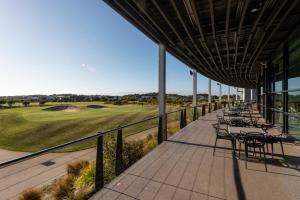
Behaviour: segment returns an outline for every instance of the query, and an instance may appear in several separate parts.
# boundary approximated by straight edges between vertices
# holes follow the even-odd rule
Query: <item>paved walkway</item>
[[[147,199],[167,200],[172,199],[177,200],[193,199],[191,200],[212,199],[216,200],[225,199],[249,199],[253,200],[268,199],[277,200],[300,199],[300,151],[299,147],[293,145],[285,144],[286,161],[277,155],[273,161],[268,155],[268,172],[264,172],[264,164],[261,162],[249,162],[246,170],[244,160],[232,159],[231,146],[229,142],[219,141],[215,156],[213,156],[213,147],[215,139],[215,135],[211,124],[215,123],[216,113],[205,116],[197,121],[192,123],[148,154],[123,173],[90,199],[95,200]],[[280,153],[279,145],[275,145],[275,153]]]

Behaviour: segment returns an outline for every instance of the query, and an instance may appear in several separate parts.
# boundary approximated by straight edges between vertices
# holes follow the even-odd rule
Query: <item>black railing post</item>
[[[116,151],[116,155],[115,170],[116,176],[120,175],[122,173],[123,167],[123,141],[122,132],[122,128],[120,128],[119,130],[118,128],[117,134],[117,138]]]
[[[205,104],[202,104],[202,116],[204,116],[206,112],[205,108],[206,110],[206,108]]]
[[[183,111],[183,126],[185,127],[187,124],[187,120],[186,111],[186,107]]]
[[[196,121],[198,118],[198,107],[196,106],[194,106],[193,117],[193,121]]]
[[[208,103],[208,112],[211,113],[211,103]]]
[[[184,121],[183,123],[183,116],[184,118],[183,114],[183,110],[180,110],[180,128],[181,130],[184,126],[183,125]]]
[[[168,130],[167,126],[168,128],[167,114],[163,115],[166,116],[162,119],[165,120],[165,127],[166,125],[165,129],[166,129],[163,134],[163,137],[164,141],[167,141],[168,137]]]
[[[96,191],[98,191],[104,187],[104,176],[103,159],[103,136],[102,134],[97,138],[97,142],[96,159],[96,168],[95,181],[95,185]]]
[[[163,117],[161,116],[159,116],[159,120],[158,131],[157,139],[159,145],[160,144],[163,142]]]
[[[218,108],[218,103],[216,102],[214,102],[214,110],[215,112]]]

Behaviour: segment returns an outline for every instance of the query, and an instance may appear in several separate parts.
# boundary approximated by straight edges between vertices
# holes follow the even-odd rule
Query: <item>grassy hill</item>
[[[138,105],[134,104],[122,105],[119,106],[110,104],[106,104],[99,102],[91,102],[85,103],[78,102],[74,103],[49,103],[43,107],[32,103],[30,107],[23,107],[8,109],[0,109],[0,148],[9,150],[22,151],[35,151],[82,137],[96,132],[100,130],[106,130],[117,127],[117,126],[139,121],[146,118],[157,115],[157,106],[151,105]],[[133,127],[128,128],[124,130],[124,134],[127,135],[132,134],[157,125],[157,120],[153,120],[146,123]],[[169,109],[175,109],[174,107]]]

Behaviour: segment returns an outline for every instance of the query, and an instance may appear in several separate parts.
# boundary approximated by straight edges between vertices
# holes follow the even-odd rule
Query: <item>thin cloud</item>
[[[81,67],[90,72],[95,72],[96,70],[94,67],[90,66],[87,64],[83,64],[85,63],[81,64]]]

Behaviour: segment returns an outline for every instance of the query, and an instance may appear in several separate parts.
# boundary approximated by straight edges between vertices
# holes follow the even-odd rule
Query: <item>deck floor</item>
[[[245,163],[241,154],[241,159],[233,159],[232,156],[230,142],[219,140],[215,155],[213,157],[213,147],[215,139],[215,135],[211,124],[216,122],[216,112],[207,115],[190,124],[172,137],[167,141],[163,143],[128,169],[99,192],[94,195],[91,199],[93,200],[150,199],[169,200],[167,199],[182,200],[189,199],[193,200],[208,199],[270,199],[275,200],[300,199],[300,147],[292,144],[284,144],[286,159],[279,157],[280,151],[279,145],[275,145],[275,153],[279,154],[272,159],[268,154],[268,172],[264,172],[264,166],[263,162],[253,161],[248,163],[248,169],[245,169]]]

